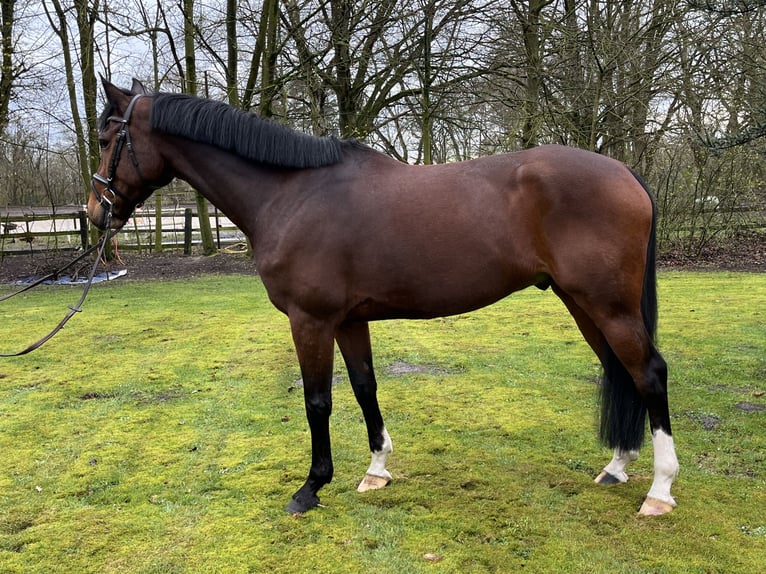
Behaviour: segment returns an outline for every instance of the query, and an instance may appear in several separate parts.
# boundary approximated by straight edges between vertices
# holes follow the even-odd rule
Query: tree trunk
[[[98,115],[96,102],[97,94],[97,84],[95,71],[94,52],[95,41],[94,28],[98,13],[99,0],[75,0],[79,37],[83,100],[86,117],[89,167],[91,173],[97,170],[100,160],[100,152],[98,144]]]
[[[238,93],[237,83],[238,73],[238,49],[237,26],[237,0],[226,0],[226,19],[225,23],[227,42],[226,83],[227,98],[230,105],[238,108],[240,104]]]
[[[330,0],[332,19],[331,40],[334,53],[335,75],[334,90],[337,96],[340,133],[342,137],[359,137],[356,127],[356,118],[358,107],[352,83],[351,68],[351,53],[350,48],[351,38],[350,21],[352,14],[352,4],[346,0]]]
[[[422,133],[423,163],[428,165],[433,163],[432,151],[433,147],[433,119],[431,105],[432,64],[431,59],[434,12],[435,8],[432,0],[429,0],[424,9],[423,61],[421,81],[422,89]]]
[[[74,66],[71,52],[66,14],[58,0],[52,0],[56,18],[46,11],[51,27],[59,38],[62,46],[62,53],[66,78],[66,87],[69,99],[75,134],[78,160],[83,187],[88,190],[85,196],[86,202],[90,193],[88,185],[92,173],[89,167],[88,150],[78,105],[76,84],[74,76]]]
[[[259,106],[259,114],[264,117],[273,117],[273,101],[277,94],[277,88],[275,82],[275,71],[278,53],[276,48],[278,27],[279,11],[278,0],[265,0],[262,17],[266,22],[264,41],[262,55],[261,80],[261,92]]]
[[[535,147],[538,143],[540,122],[540,99],[543,75],[542,62],[542,33],[540,17],[543,10],[552,0],[530,0],[527,7],[521,6],[519,2],[514,1],[514,8],[521,21],[526,62],[525,61],[526,77],[523,102],[524,120],[521,136],[521,145],[525,148]]]

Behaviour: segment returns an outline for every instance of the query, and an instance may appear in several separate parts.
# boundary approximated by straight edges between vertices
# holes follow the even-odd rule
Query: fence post
[[[184,255],[191,255],[192,239],[192,208],[186,208],[184,212]]]
[[[86,250],[88,247],[88,222],[85,210],[80,210],[78,213],[79,227],[82,250]]]
[[[220,224],[218,208],[214,206],[214,211],[216,231],[217,243],[217,247],[219,251],[221,247]]]

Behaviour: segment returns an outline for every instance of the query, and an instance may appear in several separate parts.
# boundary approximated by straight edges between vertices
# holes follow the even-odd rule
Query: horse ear
[[[126,98],[126,97],[122,90],[113,84],[101,75],[102,86],[106,95],[108,101],[113,104],[117,104]]]
[[[152,92],[145,87],[138,79],[134,78],[133,77],[132,82],[131,92],[134,94],[146,95],[150,95]]]

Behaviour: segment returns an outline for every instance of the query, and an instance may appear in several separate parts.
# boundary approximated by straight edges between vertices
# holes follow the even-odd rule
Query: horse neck
[[[251,238],[255,232],[254,224],[258,219],[259,212],[272,198],[285,174],[281,171],[255,164],[223,150],[210,146],[193,142],[179,138],[169,138],[168,144],[164,146],[163,156],[171,168],[175,176],[187,182],[230,219]]]

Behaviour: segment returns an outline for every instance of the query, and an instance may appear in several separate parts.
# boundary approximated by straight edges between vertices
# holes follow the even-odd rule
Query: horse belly
[[[487,245],[486,238],[477,242],[463,238],[462,241],[442,241],[439,250],[432,245],[412,245],[408,248],[392,252],[387,250],[377,253],[370,261],[356,262],[352,295],[353,307],[349,313],[352,317],[369,320],[392,318],[430,318],[465,313],[491,304],[514,292],[545,280],[545,274],[532,261],[520,256],[514,256],[513,249]]]

